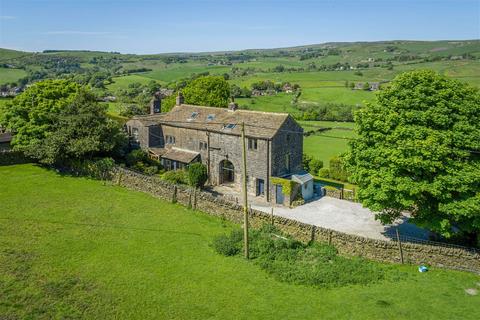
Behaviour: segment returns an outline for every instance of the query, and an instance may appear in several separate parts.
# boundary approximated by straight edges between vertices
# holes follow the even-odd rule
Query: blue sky
[[[173,0],[169,1],[131,0],[0,0],[0,47],[31,51],[41,51],[47,49],[76,49],[114,51],[125,53],[155,53],[168,52],[233,50],[251,48],[270,48],[338,41],[367,41],[400,39],[421,40],[460,39],[480,39],[480,0],[272,0]]]

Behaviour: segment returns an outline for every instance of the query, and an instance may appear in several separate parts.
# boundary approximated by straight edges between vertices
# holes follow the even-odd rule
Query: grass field
[[[0,68],[0,84],[6,84],[14,82],[16,82],[20,79],[26,76],[27,74],[24,70],[20,69],[2,68]]]
[[[148,84],[153,79],[145,77],[141,74],[131,74],[125,76],[113,78],[114,82],[106,86],[107,90],[114,92],[119,89],[124,89],[128,88],[128,85],[132,83],[139,83],[143,85]]]
[[[304,153],[305,153],[315,158],[323,161],[325,167],[329,167],[329,161],[332,157],[337,156],[348,150],[348,139],[355,138],[355,134],[353,131],[354,123],[350,122],[318,121],[299,121],[299,124],[303,127],[305,131],[318,129],[319,128],[334,128],[330,130],[304,137]]]
[[[150,196],[88,179],[66,177],[32,165],[0,166],[1,187],[0,192],[0,319],[46,319],[50,318],[89,319],[337,319],[476,319],[480,310],[480,296],[468,296],[464,290],[478,286],[480,277],[473,274],[432,269],[427,273],[418,273],[415,266],[395,266],[405,274],[404,278],[394,282],[386,281],[366,286],[353,286],[325,289],[289,284],[276,281],[254,264],[237,257],[224,257],[216,254],[209,245],[213,236],[231,230],[233,226],[216,218],[161,201]]]

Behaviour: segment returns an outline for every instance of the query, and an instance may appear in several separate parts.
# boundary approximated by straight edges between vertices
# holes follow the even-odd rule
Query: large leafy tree
[[[10,103],[5,104],[0,112],[0,124],[15,132],[13,144],[15,149],[29,154],[41,145],[55,123],[60,112],[62,110],[74,100],[80,90],[80,85],[64,80],[48,80],[46,81],[38,82],[27,89],[25,92],[18,96]]]
[[[388,88],[378,93],[376,102],[368,104],[356,114],[356,121],[358,138],[351,143],[351,150],[347,157],[347,165],[353,179],[359,186],[358,196],[364,205],[378,213],[377,217],[387,224],[400,216],[403,210],[412,213],[414,222],[447,237],[460,236],[480,246],[480,97],[479,90],[468,85],[439,75],[432,71],[416,71],[398,75]]]
[[[183,90],[183,94],[185,98],[185,102],[191,104],[218,107],[226,107],[228,103],[230,95],[230,87],[227,81],[223,77],[217,76],[204,76],[196,79],[190,82]]]
[[[36,84],[14,100],[10,106],[6,106],[2,118],[2,123],[15,132],[14,149],[21,151],[45,164],[61,163],[69,160],[91,158],[95,156],[111,155],[122,148],[126,142],[126,138],[119,124],[109,118],[106,113],[106,108],[98,104],[95,97],[89,90],[66,81],[50,80]]]
[[[106,113],[106,107],[102,106],[97,103],[94,95],[89,91],[82,89],[76,97],[74,101],[61,110],[56,122],[52,129],[39,147],[34,150],[32,154],[42,162],[47,164],[60,163],[72,160],[90,159],[96,156],[118,155],[126,145],[127,139],[119,124],[108,117]]]

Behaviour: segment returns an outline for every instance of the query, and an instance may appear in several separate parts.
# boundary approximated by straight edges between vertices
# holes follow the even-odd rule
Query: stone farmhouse
[[[126,123],[126,129],[130,137],[132,146],[141,148],[149,152],[150,156],[158,159],[167,170],[182,169],[192,162],[201,161],[207,168],[210,186],[225,185],[240,192],[243,178],[241,124],[245,123],[245,130],[247,150],[247,192],[251,195],[263,197],[266,201],[289,205],[299,190],[284,195],[282,184],[273,184],[274,177],[288,179],[295,175],[304,176],[302,169],[303,137],[303,129],[289,114],[239,110],[234,101],[226,108],[219,108],[184,104],[182,93],[177,96],[175,108],[165,113],[161,113],[161,101],[158,95],[151,101],[149,115],[135,116]],[[305,182],[304,189],[314,183],[310,180]],[[301,182],[297,189],[303,188]]]

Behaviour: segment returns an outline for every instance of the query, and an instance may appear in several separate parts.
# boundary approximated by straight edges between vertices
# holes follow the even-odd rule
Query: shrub
[[[171,171],[167,171],[160,177],[164,180],[175,184],[188,184],[188,176],[186,171],[184,170],[172,170]]]
[[[230,235],[220,235],[215,237],[212,243],[213,248],[216,252],[225,256],[231,256],[235,255],[239,253],[242,247],[243,235],[243,230],[233,230]]]
[[[322,178],[329,178],[330,174],[330,172],[329,168],[321,168],[318,172],[318,176]]]
[[[323,168],[323,161],[322,161],[318,159],[311,159],[311,160],[308,165],[309,169],[309,172],[315,175],[315,174],[319,172],[319,170]]]
[[[126,155],[126,158],[125,158],[127,166],[133,166],[138,162],[148,162],[148,156],[146,152],[141,149],[135,149]]]
[[[115,165],[114,159],[110,158],[101,158],[94,160],[73,160],[69,161],[66,165],[69,171],[75,175],[80,176],[87,176],[96,179],[104,180],[108,180]]]
[[[188,180],[190,185],[194,187],[199,188],[203,187],[206,182],[208,178],[207,171],[207,169],[205,165],[199,162],[195,162],[195,163],[189,165],[188,170]]]
[[[148,154],[144,151],[140,149],[135,149],[126,155],[125,159],[127,166],[137,171],[144,173],[148,175],[153,175],[159,172],[162,167],[159,162],[148,157]]]
[[[363,285],[376,282],[385,278],[388,274],[389,268],[360,258],[346,258],[338,256],[336,248],[330,245],[319,243],[304,244],[284,235],[272,225],[264,225],[260,230],[251,230],[249,234],[250,244],[250,257],[256,264],[279,280],[290,283],[309,285],[321,287],[329,287],[359,284]],[[226,256],[238,255],[242,250],[242,230],[237,230],[228,235],[216,236],[212,244],[216,252]]]
[[[302,155],[302,165],[303,169],[307,171],[309,170],[310,162],[312,161],[312,157],[304,153]]]
[[[330,178],[342,181],[347,181],[348,179],[348,174],[344,166],[344,165],[343,161],[341,157],[334,157],[332,158],[331,158],[329,163],[330,171],[330,175],[329,173]]]
[[[155,175],[159,170],[157,166],[148,166],[144,167],[144,168],[143,172],[148,175]]]

